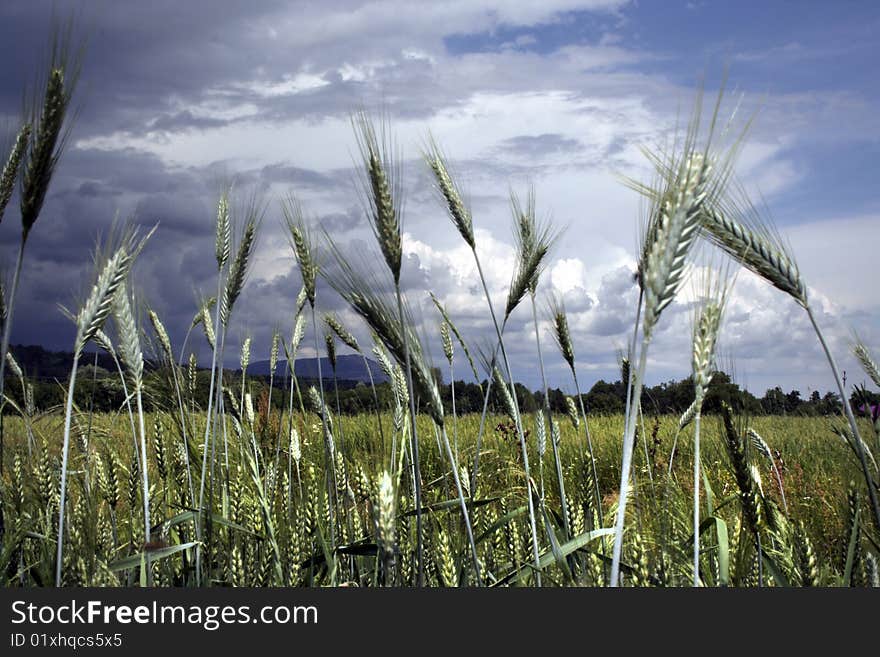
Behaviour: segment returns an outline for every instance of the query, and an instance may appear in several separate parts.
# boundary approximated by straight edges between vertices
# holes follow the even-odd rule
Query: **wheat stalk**
[[[296,198],[291,196],[282,203],[282,209],[290,237],[291,245],[299,267],[303,286],[302,290],[311,307],[314,307],[316,292],[316,283],[319,270],[319,265],[315,258],[315,248],[306,222],[304,217],[302,205]]]
[[[367,323],[385,347],[402,367],[409,365],[407,387],[410,391],[411,427],[414,433],[414,396],[415,392],[425,399],[427,412],[442,435],[456,482],[462,512],[472,549],[476,577],[480,580],[480,569],[463,490],[458,477],[458,467],[446,434],[444,410],[437,383],[420,340],[412,328],[414,323],[408,310],[398,294],[398,303],[403,320],[397,319],[391,305],[373,291],[382,286],[355,271],[350,262],[344,258],[330,238],[326,236],[331,251],[335,257],[337,267],[335,271],[324,273],[329,283]],[[413,462],[417,462],[416,450],[413,450]],[[418,482],[418,471],[413,474]]]
[[[693,323],[692,350],[692,376],[694,384],[695,404],[694,419],[693,510],[694,543],[693,552],[693,586],[700,586],[699,562],[700,558],[700,488],[701,482],[700,431],[701,413],[703,401],[714,373],[715,354],[719,331],[729,290],[726,272],[723,271],[716,275],[708,274],[704,283],[704,295]]]
[[[376,507],[376,521],[378,542],[382,553],[386,580],[390,577],[390,572],[393,566],[395,551],[396,509],[396,498],[393,480],[386,469],[379,478],[378,497]]]
[[[318,345],[318,332],[315,305],[317,277],[320,270],[310,232],[307,225],[301,203],[291,195],[282,204],[282,210],[290,237],[290,243],[300,269],[305,297],[308,301],[311,309],[315,351],[316,355],[321,408],[325,410],[322,368]],[[325,436],[325,463],[328,473],[327,483],[328,501],[331,516],[330,531],[331,544],[335,542],[335,531],[333,519],[333,486],[332,481],[330,444],[331,438],[326,419],[326,413],[322,413],[322,425]]]
[[[853,435],[858,439],[854,441],[856,453],[867,485],[875,526],[880,530],[880,508],[874,483],[869,471],[866,455],[855,418],[834,358],[814,315],[812,307],[808,301],[806,285],[790,252],[783,246],[782,241],[773,228],[771,222],[759,213],[741,187],[736,195],[719,204],[706,204],[712,211],[704,212],[704,222],[711,239],[739,263],[793,298],[805,310],[827,359],[842,401],[843,411]]]
[[[56,167],[66,144],[67,135],[63,130],[78,75],[75,64],[71,67],[68,62],[68,43],[53,45],[50,69],[39,113],[34,107],[31,123],[34,127],[33,139],[29,142],[22,174],[20,208],[22,227],[22,242],[26,240],[39,215]]]
[[[615,537],[612,557],[611,586],[618,586],[626,506],[629,496],[631,469],[636,426],[647,356],[654,329],[664,309],[672,303],[682,283],[688,262],[688,256],[697,238],[703,218],[702,208],[721,197],[727,185],[738,148],[739,140],[722,157],[711,150],[713,135],[722,97],[719,93],[705,146],[698,151],[697,142],[702,106],[699,97],[681,153],[667,159],[653,157],[663,187],[659,189],[642,188],[652,201],[652,210],[657,214],[651,220],[644,250],[644,270],[639,273],[644,297],[644,317],[642,321],[642,339],[639,358],[627,407],[623,447],[619,500],[615,522]]]
[[[774,236],[771,231],[739,221],[729,213],[717,207],[704,207],[703,212],[703,228],[709,239],[741,264],[778,289],[788,294],[802,306],[807,307],[807,290],[806,285],[793,258],[779,238]]]
[[[327,325],[340,340],[344,344],[356,352],[360,352],[360,348],[354,335],[350,333],[335,315],[331,314],[325,314],[324,320]]]
[[[360,171],[362,192],[361,197],[366,207],[370,224],[393,280],[397,304],[397,319],[402,329],[406,325],[405,306],[400,283],[402,255],[402,192],[400,188],[401,174],[397,164],[399,160],[385,120],[381,120],[379,136],[371,118],[364,110],[351,119],[361,155],[363,167]],[[415,486],[417,533],[418,581],[421,586],[424,581],[424,558],[421,477],[418,436],[409,335],[404,329],[401,333],[403,352],[403,363],[410,392],[410,445]],[[438,400],[432,399],[432,406]]]
[[[604,521],[598,475],[594,455],[592,439],[589,428],[586,411],[579,385],[575,363],[575,354],[572,337],[563,301],[554,295],[550,295],[547,308],[553,327],[553,335],[563,357],[569,367],[575,387],[580,413],[583,419],[585,434],[591,467],[596,510],[600,525],[604,525]],[[627,376],[621,380],[627,380]]]
[[[28,124],[30,128],[21,128],[0,179],[0,220],[11,193],[10,183],[21,168],[19,203],[22,231],[12,282],[7,301],[0,350],[0,400],[4,399],[6,358],[13,324],[13,312],[23,264],[25,248],[29,234],[39,215],[54,172],[65,146],[69,132],[63,129],[78,76],[78,53],[72,59],[70,49],[73,24],[71,20],[63,34],[54,33],[49,61],[49,69],[44,88],[42,102],[36,99],[32,103]],[[0,431],[0,475],[3,471],[3,435]]]
[[[126,282],[123,281],[116,291],[113,301],[113,313],[117,331],[118,342],[121,359],[128,369],[131,378],[133,393],[136,399],[140,442],[143,505],[144,511],[145,541],[149,542],[151,538],[150,505],[146,436],[142,398],[144,361],[140,343],[139,332],[128,291]],[[146,563],[148,584],[152,579],[149,560],[147,556]]]
[[[405,308],[404,317],[411,319],[402,325],[395,315],[392,305],[373,291],[382,287],[370,275],[358,273],[331,241],[330,249],[336,257],[337,270],[325,272],[325,276],[330,284],[365,321],[398,363],[405,367],[405,343],[409,343],[409,350],[413,382],[418,394],[425,399],[428,414],[441,427],[444,423],[444,411],[438,388],[425,352],[412,328],[411,314]]]
[[[769,461],[778,485],[785,513],[789,513],[783,485],[781,474],[778,469],[770,447],[760,434],[750,427],[746,430],[746,434],[751,442],[751,445],[763,456]]]
[[[136,231],[125,231],[119,240],[119,246],[111,250],[111,254],[103,263],[98,255],[97,267],[99,271],[96,281],[85,303],[76,317],[77,333],[75,341],[73,362],[68,387],[62,449],[61,484],[57,541],[56,564],[56,586],[60,587],[62,579],[64,531],[64,520],[66,504],[66,490],[71,423],[73,408],[73,396],[79,359],[86,343],[100,330],[111,311],[118,291],[127,277],[136,255],[140,250],[144,242],[152,235],[152,230],[140,243],[136,242]]]
[[[475,380],[477,381],[478,386],[481,386],[480,381],[480,377],[477,371],[476,366],[466,342],[457,328],[455,324],[451,319],[446,308],[434,294],[430,292],[431,299],[435,306],[441,314],[443,321],[447,324],[449,329],[456,338],[462,349],[468,362]]]
[[[517,264],[509,290],[504,321],[499,323],[490,295],[472,231],[468,229],[470,222],[464,223],[462,211],[465,207],[459,194],[454,194],[455,204],[446,203],[451,219],[471,249],[497,338],[496,349],[500,349],[507,376],[507,384],[511,387],[516,414],[515,420],[523,461],[528,502],[532,549],[536,583],[540,586],[541,578],[536,516],[531,491],[531,479],[525,435],[515,395],[514,381],[503,338],[503,329],[510,314],[536,280],[552,242],[552,233],[548,230],[540,236],[530,234],[527,242],[518,241]],[[448,170],[435,144],[427,159],[441,189],[450,181]],[[484,401],[484,411],[477,443],[472,489],[476,491],[480,447],[491,385],[487,385]],[[520,235],[520,223],[518,217],[515,235]],[[453,185],[448,191],[458,188]],[[471,217],[468,211],[465,216]]]
[[[245,210],[245,225],[236,255],[228,269],[224,284],[224,266],[227,260],[225,244],[228,240],[231,252],[231,229],[226,223],[228,208],[228,200],[225,192],[219,201],[216,231],[215,254],[218,264],[217,289],[214,325],[220,327],[219,347],[215,336],[211,341],[209,334],[209,304],[204,304],[202,316],[206,334],[212,347],[212,360],[204,439],[203,457],[198,508],[197,538],[201,539],[200,534],[204,510],[204,496],[209,446],[213,455],[214,444],[211,429],[215,416],[223,417],[223,359],[227,330],[233,307],[243,289],[256,242],[257,230],[266,207],[252,196]],[[201,576],[201,543],[196,545],[196,580],[199,584]],[[221,421],[220,426],[223,432],[225,465],[228,472],[228,447],[225,421]],[[213,495],[213,479],[211,492]]]
[[[511,206],[514,217],[514,234],[516,245],[516,265],[509,289],[505,311],[505,320],[509,317],[527,293],[534,295],[549,252],[559,235],[553,229],[549,222],[539,222],[535,213],[535,197],[534,190],[530,189],[524,209],[515,195],[511,194]]]

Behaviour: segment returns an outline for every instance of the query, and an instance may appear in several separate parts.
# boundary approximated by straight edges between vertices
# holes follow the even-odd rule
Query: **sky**
[[[75,99],[78,113],[40,218],[29,239],[11,341],[70,351],[76,331],[57,305],[77,306],[93,273],[91,251],[118,216],[145,226],[160,225],[135,266],[134,288],[145,306],[157,310],[179,350],[201,297],[215,292],[214,229],[217,202],[225,184],[233,183],[236,209],[256,193],[267,207],[245,293],[234,310],[226,362],[233,366],[242,337],[253,336],[252,359],[266,358],[274,328],[289,336],[300,280],[281,220],[280,200],[295,193],[316,231],[327,229],[345,252],[380,262],[357,185],[358,152],[350,117],[358,108],[387,117],[398,154],[404,203],[404,289],[435,363],[446,369],[429,289],[445,303],[454,322],[473,346],[488,345],[493,332],[472,257],[439,202],[420,152],[431,134],[446,152],[469,203],[494,305],[503,306],[515,259],[509,196],[535,189],[538,215],[563,230],[541,279],[537,298],[540,335],[549,384],[571,391],[571,379],[554,345],[545,316],[547,294],[560,296],[569,312],[581,386],[618,378],[617,356],[630,339],[638,297],[633,275],[644,203],[624,180],[652,181],[645,149],[656,152],[682,132],[701,88],[707,113],[724,85],[723,117],[732,116],[733,134],[753,120],[735,167],[736,177],[790,246],[809,288],[811,303],[850,384],[866,380],[849,353],[854,333],[880,354],[880,302],[875,287],[880,214],[880,83],[872,63],[880,60],[880,6],[872,2],[750,2],[589,0],[404,2],[177,1],[35,0],[0,3],[0,145],[8,142],[20,120],[23,95],[32,91],[48,49],[52,16],[76,15],[76,34],[87,39]],[[800,306],[745,271],[736,277],[722,330],[719,364],[759,396],[769,387],[825,392],[834,384],[808,320]],[[647,380],[653,384],[688,375],[695,284],[688,283],[660,321],[648,360]],[[514,376],[534,389],[541,386],[531,308],[526,302],[514,314],[505,333]],[[0,265],[11,272],[21,231],[14,200],[0,226]],[[336,313],[365,344],[369,332],[323,281],[319,286],[318,309]],[[187,344],[205,364],[211,356],[200,333]],[[705,248],[700,255],[721,266],[724,259]],[[455,378],[465,378],[467,365],[457,357]],[[308,335],[302,355],[314,355]]]

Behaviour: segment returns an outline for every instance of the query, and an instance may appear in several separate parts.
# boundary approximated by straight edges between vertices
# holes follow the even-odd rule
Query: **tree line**
[[[840,396],[830,391],[823,395],[815,390],[806,397],[797,389],[784,392],[780,386],[769,389],[760,398],[742,389],[725,372],[716,372],[709,387],[703,408],[705,413],[718,412],[724,402],[736,411],[749,415],[832,416],[840,413]],[[125,393],[118,374],[99,365],[89,364],[80,368],[74,402],[81,411],[116,412],[125,406]],[[646,415],[680,414],[693,402],[693,381],[689,377],[644,388],[642,410]],[[375,409],[374,392],[368,383],[346,380],[334,380],[331,374],[324,379],[327,402],[333,412],[348,414],[369,412]],[[626,386],[621,379],[611,382],[599,379],[582,398],[588,413],[609,415],[624,413],[626,401]],[[176,395],[168,368],[155,367],[145,375],[145,411],[176,409]],[[38,412],[51,412],[61,406],[66,392],[64,379],[42,378],[25,378],[25,385],[31,388],[33,408]],[[458,414],[482,413],[486,380],[479,384],[463,381],[455,381],[455,409]],[[209,385],[209,371],[198,370],[191,381],[184,369],[179,378],[185,403],[195,408],[206,408]],[[520,408],[525,413],[535,412],[544,405],[544,393],[517,383],[515,387]],[[255,406],[268,407],[269,376],[248,376],[246,385]],[[276,376],[272,383],[272,409],[287,408],[292,383],[286,376]],[[855,388],[850,399],[854,409],[870,413],[880,400],[880,396]],[[24,408],[24,396],[21,380],[7,373],[7,397],[20,408]],[[567,413],[567,393],[557,387],[549,389],[549,406],[554,413]],[[388,409],[395,403],[389,383],[379,383],[374,390],[381,408]],[[241,389],[241,372],[229,370],[224,373],[224,384],[238,395]],[[504,401],[494,386],[489,397],[489,413],[504,414]],[[452,385],[441,383],[440,392],[447,412],[452,414]],[[298,377],[297,382],[306,404],[308,387],[318,385],[316,380]],[[16,412],[11,404],[6,404],[5,412]],[[294,392],[294,407],[299,409],[299,400]]]

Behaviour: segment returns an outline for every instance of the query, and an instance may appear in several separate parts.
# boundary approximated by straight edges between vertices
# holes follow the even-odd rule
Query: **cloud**
[[[501,149],[510,152],[513,156],[526,157],[542,156],[552,153],[577,153],[580,149],[580,144],[577,139],[563,137],[561,134],[546,133],[538,135],[522,135],[505,139],[502,143]]]

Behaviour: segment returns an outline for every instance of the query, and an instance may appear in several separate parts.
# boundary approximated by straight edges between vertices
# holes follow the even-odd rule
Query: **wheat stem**
[[[3,329],[2,344],[0,347],[0,399],[4,399],[5,389],[5,374],[8,350],[12,325],[15,300],[20,278],[26,241],[22,240],[19,245],[13,277],[12,286],[9,293],[9,297],[6,302],[6,315]],[[0,432],[0,476],[3,472],[3,467],[4,445],[3,432]]]
[[[542,411],[546,419],[548,428],[552,426],[552,418],[549,399],[549,390],[546,378],[539,331],[535,295],[531,294],[531,301],[532,315],[536,338],[536,343],[544,400]],[[571,526],[569,517],[567,500],[558,445],[552,438],[551,430],[551,445],[553,453],[562,510],[563,523],[566,539],[572,538]]]
[[[700,527],[700,457],[700,425],[701,413],[698,411],[694,419],[694,445],[693,482],[694,489],[693,494],[693,524],[694,530],[693,553],[693,587],[700,587],[699,565],[700,555],[699,525]]]
[[[324,394],[322,370],[318,339],[318,332],[315,308],[311,305],[314,343],[317,365],[317,369],[321,407],[321,417],[324,442],[325,464],[325,475],[328,499],[329,515],[330,545],[335,547],[336,543],[335,538],[336,533],[334,512],[335,502],[334,490],[335,470],[333,453],[331,449],[330,434],[327,419]]]
[[[202,469],[200,475],[200,492],[198,502],[198,520],[196,524],[197,536],[200,542],[196,546],[196,574],[197,586],[199,585],[201,576],[201,527],[203,519],[204,505],[204,494],[208,460],[209,445],[211,441],[212,408],[213,404],[217,363],[218,346],[215,341],[211,346],[212,352],[211,370],[209,384],[208,402],[206,412],[206,421],[203,448]],[[217,299],[220,299],[222,291],[223,272],[219,269],[217,277]],[[215,326],[219,325],[220,304],[218,302],[215,307]],[[205,310],[206,314],[211,311]]]
[[[620,488],[615,524],[614,544],[612,554],[612,562],[610,587],[618,587],[620,580],[620,562],[622,553],[623,535],[626,508],[629,495],[636,420],[632,411],[637,408],[640,400],[647,357],[647,353],[651,338],[649,333],[643,337],[640,353],[638,366],[634,380],[631,411],[626,418],[626,424],[622,450],[623,450],[621,469]]]
[[[854,437],[855,448],[866,482],[870,502],[874,518],[875,526],[880,530],[880,508],[877,497],[874,482],[869,470],[862,441],[855,418],[852,412],[851,405],[847,399],[844,387],[835,361],[814,316],[811,306],[807,304],[805,309],[822,347],[828,361],[840,394],[844,412]]]
[[[71,422],[72,418],[73,398],[76,376],[80,354],[75,351],[68,387],[64,428],[64,436],[62,448],[61,483],[57,542],[56,555],[56,570],[55,587],[61,587],[62,583],[63,548],[66,490]]]
[[[498,323],[479,258],[476,249],[472,249],[486,300],[489,307],[498,340],[498,347],[500,348],[508,379],[507,383],[510,387],[516,414],[515,420],[523,459],[524,472],[526,480],[526,492],[528,499],[528,503],[531,539],[536,581],[537,587],[541,586],[541,577],[540,560],[534,504],[532,490],[527,447],[525,440],[512,372],[503,341],[501,328]]]

